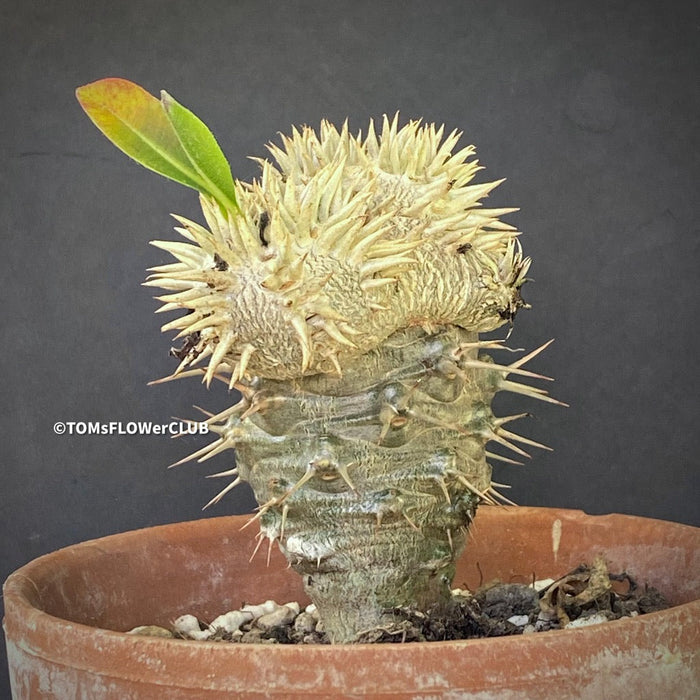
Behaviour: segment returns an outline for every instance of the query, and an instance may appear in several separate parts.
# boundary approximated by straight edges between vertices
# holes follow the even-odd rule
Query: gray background
[[[146,244],[152,238],[176,238],[168,211],[201,220],[195,194],[140,168],[112,147],[84,116],[72,94],[76,86],[107,76],[125,76],[156,93],[163,87],[203,118],[217,135],[237,177],[249,180],[257,170],[247,155],[264,156],[264,144],[291,125],[349,118],[353,130],[365,127],[369,117],[401,111],[402,118],[421,117],[465,130],[464,143],[476,143],[486,178],[508,177],[489,203],[522,208],[509,219],[523,231],[522,243],[534,262],[525,296],[534,308],[518,316],[511,343],[530,349],[555,336],[556,342],[532,367],[558,378],[552,393],[572,405],[566,410],[523,399],[498,399],[500,411],[533,410],[537,416],[521,429],[556,448],[522,467],[498,469],[498,479],[514,484],[510,496],[522,504],[581,508],[591,513],[624,512],[699,525],[697,322],[699,248],[696,199],[698,175],[698,13],[677,2],[190,2],[33,2],[4,0],[0,17],[2,112],[0,127],[2,206],[1,364],[2,368],[2,502],[0,510],[0,578],[37,555],[86,539],[159,523],[198,518],[217,485],[202,476],[231,464],[227,455],[206,466],[164,467],[206,442],[201,438],[54,435],[54,421],[168,421],[171,416],[194,417],[193,404],[222,409],[231,399],[220,387],[208,392],[194,379],[148,388],[147,382],[175,368],[151,291],[140,286],[147,267],[168,261],[168,255]],[[254,503],[244,487],[204,516],[250,511]]]

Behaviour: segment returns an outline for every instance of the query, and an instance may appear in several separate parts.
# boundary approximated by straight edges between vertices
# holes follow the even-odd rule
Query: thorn
[[[274,540],[272,537],[268,537],[268,548],[266,561],[266,565],[269,569],[270,564],[272,547],[274,542]]]
[[[180,363],[176,369],[173,374],[175,376],[180,375],[187,365],[191,363],[193,359],[189,353],[187,353]],[[171,354],[174,354],[175,348],[171,348]]]
[[[238,472],[238,468],[234,466],[234,468],[224,471],[213,474],[208,475],[204,478],[215,478],[231,476],[235,476]]]
[[[502,380],[499,385],[499,390],[509,391],[513,393],[521,394],[535,399],[562,406],[569,407],[568,404],[557,400],[547,395],[546,391],[531,386],[509,381],[510,380]]]
[[[311,361],[311,351],[312,353],[307,323],[300,317],[296,316],[292,318],[291,323],[296,331],[301,348],[302,354],[302,372],[305,372],[309,368]]]
[[[549,381],[553,381],[553,379],[544,375],[537,374],[524,369],[513,368],[513,365],[499,365],[494,363],[477,360],[465,360],[461,362],[462,368],[471,368],[493,370],[505,372],[506,376],[510,374],[514,374],[527,377]]]
[[[447,485],[445,480],[441,476],[437,476],[436,480],[442,491],[445,496],[447,504],[450,505],[452,504],[451,499]]]
[[[487,458],[503,462],[509,464],[520,466],[524,466],[524,463],[514,460],[485,450],[485,455]]]
[[[263,410],[264,406],[265,399],[256,401],[247,408],[240,417],[241,422],[242,421],[255,414]]]
[[[346,322],[341,322],[343,327],[342,330],[345,333],[352,335],[363,335],[363,331],[359,330],[353,326]]]
[[[227,331],[219,340],[217,346],[212,355],[206,371],[204,375],[203,382],[209,387],[212,380],[220,364],[224,357],[230,349],[236,337],[234,331]]]
[[[421,531],[420,529],[410,517],[402,510],[401,513],[406,520],[409,524],[416,532],[420,533]]]
[[[385,404],[380,410],[378,416],[382,427],[378,439],[377,444],[381,444],[385,438],[391,426],[392,420],[399,415],[395,408],[390,404]]]
[[[469,490],[476,495],[482,500],[491,505],[495,505],[495,502],[487,494],[488,489],[482,492],[477,489],[463,474],[455,470],[447,470],[447,473],[452,475]]]
[[[528,412],[506,416],[500,417],[494,417],[493,426],[500,427],[510,422],[524,418],[531,418],[532,414]]]
[[[212,349],[209,347],[205,347],[202,351],[198,353],[191,357],[191,359],[189,363],[190,367],[193,367],[201,362],[212,354]]]
[[[176,241],[163,241],[153,240],[150,244],[169,253],[182,262],[187,264],[195,269],[201,266],[202,258],[202,250],[197,246]]]
[[[539,354],[552,344],[555,339],[551,339],[545,343],[541,346],[515,362],[508,366],[516,368],[520,367]]]
[[[193,408],[199,411],[210,419],[214,418],[214,414],[201,407],[197,405],[193,405]]]
[[[258,512],[247,521],[240,529],[241,530],[245,529],[251,524],[262,517],[271,507],[277,503],[277,498],[272,498],[263,505],[258,507]]]
[[[370,289],[376,288],[397,282],[397,278],[390,277],[388,278],[374,278],[364,279],[360,282],[360,286],[364,292]]]
[[[281,524],[280,528],[279,541],[282,542],[283,540],[289,507],[285,502],[282,509]]]
[[[160,329],[163,333],[173,330],[184,328],[189,320],[186,315],[177,318],[161,326]],[[166,304],[155,310],[154,313],[158,314],[168,312],[174,310],[179,310],[186,307],[176,304]]]
[[[549,451],[553,451],[553,448],[524,437],[518,435],[502,428],[497,430],[498,434],[502,436],[521,443]]]
[[[245,382],[240,382],[235,385],[235,389],[241,393],[242,397],[249,401],[256,393],[258,390],[253,386]]]
[[[218,423],[235,415],[243,412],[246,407],[247,401],[241,400],[236,404],[215,415],[212,415],[207,421],[207,423]]]
[[[349,487],[358,497],[359,495],[356,489],[349,476],[348,469],[349,467],[356,466],[356,462],[352,462],[347,465],[341,465],[336,467],[336,470],[338,473]]]
[[[176,374],[175,373],[159,379],[149,381],[146,386],[153,386],[169,382],[177,379],[199,375],[200,377],[204,372],[204,370],[200,368],[201,369],[194,369],[183,372]]]
[[[242,421],[254,414],[265,410],[275,403],[282,402],[286,400],[284,396],[277,396],[273,397],[267,397],[259,399],[254,399],[250,406],[241,414],[240,419]]]
[[[453,543],[451,529],[447,527],[446,532],[451,553],[452,552],[454,552],[454,548]]]
[[[242,349],[239,361],[236,370],[231,377],[230,388],[231,388],[242,379],[246,372],[249,361],[256,349],[252,344],[246,344]],[[237,381],[233,381],[235,376]]]
[[[331,361],[338,376],[342,378],[343,374],[342,369],[337,356],[335,352],[329,352],[327,355],[328,359]]]
[[[147,272],[154,273],[148,276],[148,279],[162,276],[164,274],[179,272],[187,274],[191,271],[191,268],[187,265],[183,263],[169,263],[163,265],[155,266],[147,268]],[[147,285],[147,283],[142,283],[146,286],[158,286],[156,285]]]
[[[283,503],[313,477],[316,472],[313,462],[310,462],[304,475],[282,496],[278,500],[276,504],[279,505]]]
[[[221,444],[215,447],[206,454],[198,458],[197,461],[198,463],[202,463],[208,460],[222,452],[228,449],[232,449],[235,445],[235,440],[230,437],[226,437]]]
[[[256,534],[257,543],[251,556],[248,563],[251,563],[254,558],[259,550],[263,540],[266,539],[262,531],[259,531],[257,535]]]
[[[400,254],[398,255],[389,255],[379,258],[369,259],[360,266],[360,271],[363,278],[368,278],[382,270],[387,270],[395,267],[399,265],[414,265],[418,262],[415,258]]]
[[[230,491],[241,483],[242,483],[242,479],[239,477],[236,479],[223,489],[202,508],[202,510],[205,510],[212,505],[219,502],[223,497],[225,495]]]
[[[196,459],[205,454],[209,451],[216,448],[226,441],[224,438],[219,438],[212,443],[211,443],[189,455],[168,466],[167,468],[170,469],[185,463],[191,460]]]
[[[491,486],[487,491],[496,498],[500,499],[504,503],[508,505],[517,506],[518,504],[504,496]]]
[[[236,364],[233,369],[229,378],[228,383],[228,390],[230,391],[234,389],[237,382],[238,375],[239,369],[238,364]]]
[[[322,318],[334,321],[346,322],[348,321],[347,317],[341,314],[329,304],[317,299],[305,307],[309,313],[313,313]],[[333,275],[328,275],[327,279],[329,279]],[[316,297],[315,293],[312,297]]]
[[[473,342],[461,343],[454,353],[458,357],[465,351],[476,348],[479,349],[484,349],[505,350],[512,353],[518,352],[522,352],[525,348],[509,348],[504,345],[506,339],[501,340],[482,340]]]
[[[493,431],[488,435],[488,439],[497,442],[505,447],[506,447],[516,453],[529,459],[532,457],[529,454],[503,437],[500,431]]]
[[[346,337],[340,330],[334,321],[328,319],[324,319],[321,326],[326,333],[333,339],[342,344],[353,348],[357,348],[357,345]]]

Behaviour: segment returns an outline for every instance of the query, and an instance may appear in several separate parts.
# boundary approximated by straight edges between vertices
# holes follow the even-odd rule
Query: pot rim
[[[246,520],[248,516],[223,516],[215,518],[144,528],[80,543],[39,557],[12,573],[4,585],[6,635],[22,652],[56,664],[64,664],[91,673],[104,666],[105,656],[116,655],[127,662],[111,672],[111,676],[165,685],[217,689],[249,689],[256,680],[282,688],[285,674],[294,672],[295,684],[313,689],[321,676],[335,678],[336,687],[368,686],[364,668],[370,665],[381,674],[386,686],[402,692],[418,669],[430,669],[439,686],[460,687],[466,677],[475,687],[494,690],[506,686],[506,680],[494,676],[488,661],[496,656],[514,660],[515,665],[542,679],[551,677],[554,662],[567,665],[580,648],[588,660],[597,648],[603,653],[623,638],[646,657],[634,664],[647,664],[688,644],[688,632],[696,635],[696,647],[700,640],[700,630],[692,633],[700,616],[700,597],[657,612],[569,630],[490,638],[398,644],[292,645],[276,644],[234,644],[136,636],[119,631],[66,620],[40,609],[36,603],[40,594],[32,580],[32,573],[38,578],[61,552],[95,546],[108,549],[115,541],[136,540],[145,532],[159,533],[193,529],[193,523],[210,521],[223,526]],[[622,518],[642,527],[662,527],[689,539],[692,551],[700,553],[700,528],[636,516],[612,514],[590,516],[579,510],[527,507],[506,509],[522,517],[544,515],[552,519],[594,521],[606,528]],[[667,647],[658,647],[658,630],[663,627],[668,638]],[[458,668],[446,649],[461,651]],[[195,653],[203,660],[193,673],[192,657]],[[552,662],[540,670],[538,661],[546,656]],[[64,644],[69,634],[71,645]],[[434,681],[426,679],[427,688]]]

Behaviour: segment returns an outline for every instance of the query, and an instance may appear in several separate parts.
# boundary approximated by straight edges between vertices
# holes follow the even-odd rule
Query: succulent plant
[[[177,216],[184,242],[153,242],[178,260],[154,269],[146,284],[167,290],[161,311],[184,309],[188,312],[163,326],[183,340],[177,369],[167,379],[189,376],[221,380],[241,394],[239,402],[207,420],[217,440],[187,458],[201,461],[235,447],[236,466],[216,475],[232,479],[212,503],[243,481],[250,483],[260,506],[249,522],[259,525],[258,544],[276,542],[303,580],[333,642],[354,642],[367,631],[391,621],[395,608],[440,609],[448,602],[455,563],[478,505],[503,500],[492,485],[489,459],[512,461],[486,449],[491,441],[526,456],[519,444],[544,447],[505,428],[506,424],[526,414],[495,418],[490,407],[495,392],[509,391],[558,404],[544,390],[514,381],[513,377],[547,379],[522,367],[547,344],[509,364],[499,365],[483,352],[505,350],[504,340],[480,340],[478,335],[511,322],[524,303],[520,293],[530,262],[522,255],[515,228],[499,219],[515,209],[485,209],[480,201],[500,182],[471,183],[480,167],[471,145],[454,152],[461,134],[412,120],[399,129],[398,116],[355,136],[322,121],[319,133],[306,126],[268,148],[275,163],[262,159],[260,180],[236,183],[213,136],[200,120],[165,93],[160,101],[130,81],[108,78],[77,89],[78,100],[99,128],[119,147],[147,167],[198,190],[207,227]]]

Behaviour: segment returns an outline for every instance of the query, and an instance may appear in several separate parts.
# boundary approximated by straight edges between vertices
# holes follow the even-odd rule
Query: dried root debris
[[[591,566],[581,565],[545,589],[540,600],[540,610],[538,621],[542,627],[549,624],[549,628],[568,628],[589,624],[594,621],[612,620],[657,611],[668,607],[667,601],[657,590],[646,585],[640,591],[639,584],[627,573],[609,574],[605,560],[601,557],[597,557]]]
[[[641,586],[626,572],[610,574],[603,558],[598,556],[591,565],[583,564],[555,581],[549,579],[531,584],[496,582],[483,586],[473,593],[456,588],[446,610],[439,614],[406,608],[395,608],[393,623],[363,632],[356,641],[360,643],[398,643],[471,639],[513,635],[579,627],[657,611],[670,606],[659,591],[647,585]],[[172,637],[181,639],[220,642],[278,644],[329,644],[314,604],[301,610],[297,603],[279,604],[271,600],[259,605],[248,605],[220,616],[210,623],[202,622],[192,615],[183,615],[174,622],[171,630],[154,626],[138,627],[128,633]]]

